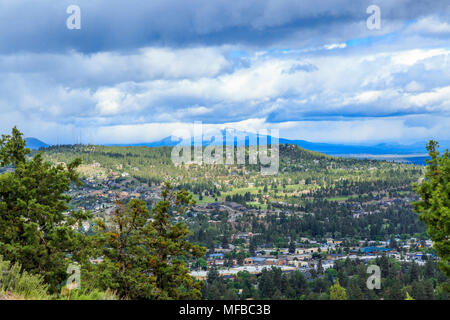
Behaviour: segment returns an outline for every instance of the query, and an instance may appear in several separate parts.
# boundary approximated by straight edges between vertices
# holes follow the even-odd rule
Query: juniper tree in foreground
[[[161,194],[162,200],[156,203],[150,214],[144,201],[133,199],[126,205],[119,201],[116,202],[116,208],[109,221],[97,221],[99,233],[98,242],[99,254],[105,258],[91,273],[97,280],[99,286],[116,290],[121,297],[133,299],[200,299],[202,282],[197,282],[190,276],[184,260],[195,257],[202,257],[206,252],[205,248],[192,244],[186,240],[189,234],[187,226],[183,223],[172,223],[173,211],[178,215],[182,214],[193,204],[192,195],[183,190],[175,192],[170,184],[166,184]]]
[[[24,148],[26,144],[20,131],[14,126],[11,135],[2,135],[0,142],[0,166],[13,166],[13,171],[1,174],[0,179],[0,255],[13,263],[18,263],[28,272],[41,275],[50,288],[50,292],[56,292],[67,278],[66,270],[72,258],[77,258],[83,245],[84,236],[75,230],[78,225],[89,217],[89,214],[78,211],[68,211],[67,203],[71,198],[66,195],[71,183],[79,183],[78,176],[75,169],[82,162],[78,159],[65,166],[61,165],[54,166],[43,160],[41,154],[36,154],[32,159],[26,159],[31,150]]]
[[[421,184],[415,186],[415,191],[421,196],[421,201],[413,203],[414,209],[420,214],[420,218],[427,226],[427,231],[431,239],[434,243],[433,247],[441,260],[438,265],[448,277],[450,274],[450,154],[447,149],[441,156],[438,150],[439,144],[435,141],[430,141],[426,147],[432,160],[427,160],[427,165],[425,171],[425,178]]]

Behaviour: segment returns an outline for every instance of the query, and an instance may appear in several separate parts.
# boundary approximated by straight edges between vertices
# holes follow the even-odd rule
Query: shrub
[[[22,269],[21,265],[17,263],[13,265],[8,261],[3,260],[3,256],[0,256],[0,292],[4,297],[12,296],[17,299],[26,299],[41,300],[50,299],[53,297],[48,294],[48,286],[44,281],[42,277],[38,275],[33,275]]]

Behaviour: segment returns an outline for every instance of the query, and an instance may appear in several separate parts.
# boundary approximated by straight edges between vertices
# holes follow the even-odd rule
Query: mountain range
[[[390,155],[422,157],[426,156],[426,141],[416,143],[407,145],[395,143],[384,143],[369,145],[335,144],[327,143],[319,143],[302,140],[295,140],[279,138],[279,143],[286,144],[293,144],[308,150],[315,151],[331,155],[340,156],[370,157],[375,158]],[[193,139],[185,141],[179,138],[169,136],[163,139],[157,141],[145,143],[113,144],[105,144],[109,146],[145,146],[150,147],[171,146],[193,144]],[[30,137],[25,139],[28,148],[35,150],[36,149],[48,147],[48,144],[36,138]],[[258,136],[252,133],[242,133],[246,136],[245,143],[248,146],[250,138],[254,141],[260,141],[256,139],[266,138],[265,136]],[[445,149],[450,147],[450,141],[440,141],[441,149]],[[211,145],[215,143],[214,139],[203,140],[203,146]],[[273,137],[267,136],[267,140],[263,139],[262,144],[266,141],[270,142]],[[236,140],[233,144],[237,145]]]
[[[26,138],[25,137],[26,147],[32,150],[48,147],[49,145],[42,141],[36,138],[30,137]]]
[[[416,143],[407,145],[396,143],[382,143],[370,145],[333,144],[327,143],[319,143],[302,140],[294,140],[282,138],[279,138],[279,143],[284,144],[293,144],[308,150],[315,151],[331,155],[415,155],[424,155],[427,153],[426,148],[426,141]],[[161,140],[147,143],[127,144],[109,144],[112,146],[145,146],[150,147],[169,146],[184,145],[189,144],[193,145],[193,139],[184,141],[180,138],[172,137],[169,136]],[[249,144],[249,137],[253,137],[257,141],[257,135],[250,133],[246,133],[245,145]],[[440,141],[441,149],[450,148],[450,141]],[[215,143],[213,139],[208,140],[203,140],[203,146],[211,145]],[[272,138],[268,135],[267,140],[263,139],[263,144],[266,141],[271,142]],[[237,140],[233,144],[238,145]],[[265,136],[260,136],[260,138],[265,138]],[[222,140],[220,143],[226,144]]]

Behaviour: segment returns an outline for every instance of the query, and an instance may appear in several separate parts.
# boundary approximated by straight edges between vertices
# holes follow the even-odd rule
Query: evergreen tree
[[[256,243],[254,239],[255,238],[251,238],[249,245],[249,252],[251,256],[256,256],[256,247],[257,249]]]
[[[437,149],[440,145],[435,141],[430,141],[426,147],[432,160],[427,160],[427,163],[424,181],[419,185],[414,186],[416,191],[421,197],[421,200],[413,204],[415,209],[420,215],[420,219],[426,223],[429,236],[434,242],[434,248],[441,259],[438,266],[450,277],[450,163],[449,152],[447,149],[441,156]]]
[[[206,252],[205,248],[192,244],[185,240],[189,233],[187,226],[182,223],[172,224],[170,212],[175,208],[178,214],[183,214],[192,203],[192,196],[183,190],[174,192],[170,184],[166,184],[162,192],[162,200],[156,203],[150,215],[144,201],[133,199],[125,207],[119,200],[111,222],[97,221],[100,233],[98,246],[101,254],[106,259],[94,270],[93,275],[98,279],[101,286],[117,290],[121,297],[156,299],[199,299],[201,295],[201,282],[195,282],[191,277],[183,259],[189,258],[202,257]]]
[[[49,285],[50,292],[56,292],[64,283],[67,278],[66,271],[71,260],[82,260],[81,253],[83,248],[86,244],[85,237],[75,229],[91,216],[81,211],[68,211],[67,203],[71,199],[66,194],[72,183],[80,184],[75,169],[80,165],[81,160],[77,159],[65,166],[61,164],[54,166],[44,161],[40,153],[36,154],[32,159],[26,159],[31,150],[25,148],[25,142],[20,131],[14,126],[11,135],[2,135],[0,142],[0,162],[2,166],[10,165],[14,166],[14,170],[0,175],[0,255],[13,263],[20,263],[23,269],[31,273],[40,274]]]
[[[424,283],[424,293],[425,297],[423,297],[427,300],[433,300],[434,298],[434,289],[433,284],[431,279],[427,279]]]
[[[330,287],[330,299],[333,300],[347,300],[347,296],[345,288],[344,288],[339,284],[339,280],[338,279],[334,285]]]
[[[225,233],[222,238],[222,243],[221,245],[223,249],[227,249],[229,248],[229,244],[228,237]]]
[[[323,274],[324,270],[322,264],[322,259],[319,259],[317,266],[317,270],[318,274]]]
[[[397,279],[395,279],[387,289],[386,288],[385,295],[386,299],[393,300],[401,300],[405,299],[405,295],[402,291],[402,286],[399,280]]]
[[[291,253],[291,254],[295,253],[296,247],[294,241],[291,240],[289,244],[289,253]]]
[[[416,299],[412,298],[408,292],[406,292],[406,299],[404,300],[414,300]]]

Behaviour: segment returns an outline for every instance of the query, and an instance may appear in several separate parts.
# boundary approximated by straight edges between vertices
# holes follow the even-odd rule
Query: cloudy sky
[[[319,142],[370,144],[382,142],[412,143],[429,139],[450,140],[450,2],[446,0],[241,0],[151,0],[0,0],[0,133],[7,133],[14,124],[28,136],[36,137],[48,143],[73,143],[80,140],[84,143],[130,143],[155,141],[170,135],[177,129],[191,126],[195,120],[217,128],[234,127],[242,130],[279,129],[281,137]],[[71,4],[81,8],[81,29],[67,29],[66,21],[70,15],[66,11]],[[372,5],[378,5],[381,13],[380,29],[367,28],[367,19],[372,15],[365,10]]]

